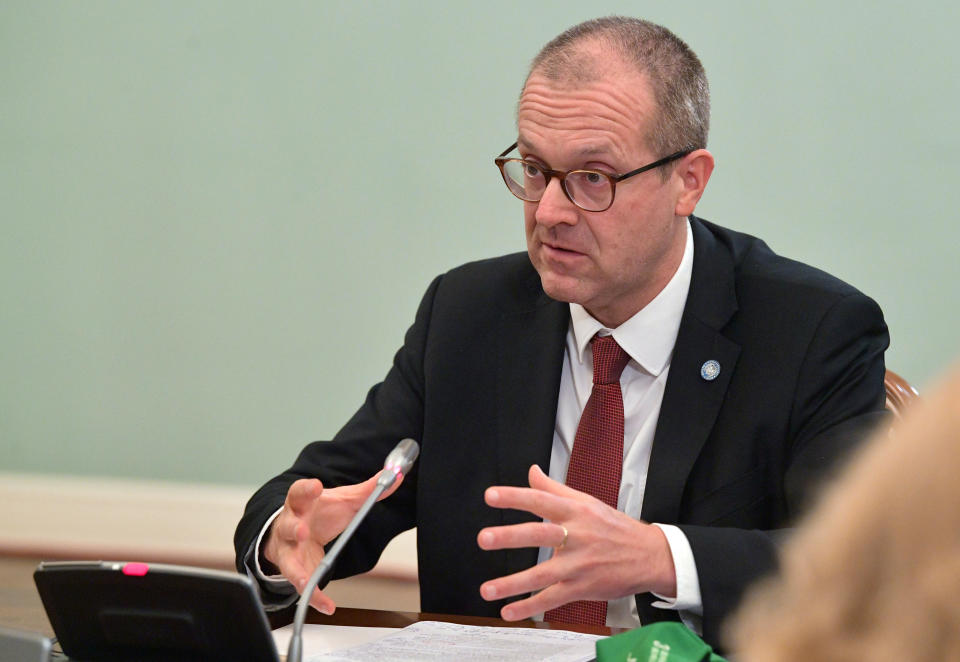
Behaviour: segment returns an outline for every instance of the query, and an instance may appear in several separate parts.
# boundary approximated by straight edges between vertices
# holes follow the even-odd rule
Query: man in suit
[[[385,455],[404,436],[421,441],[421,459],[395,491],[375,506],[334,567],[335,578],[366,571],[396,533],[417,526],[422,610],[428,611],[627,625],[680,618],[711,641],[749,583],[775,566],[776,539],[807,501],[817,482],[882,415],[886,329],[878,305],[855,289],[818,270],[777,256],[760,240],[713,225],[692,215],[715,165],[706,145],[709,104],[704,70],[689,47],[664,28],[636,19],[608,18],[577,25],[550,42],[534,60],[518,105],[518,141],[497,160],[509,190],[523,201],[528,252],[464,265],[433,280],[389,372],[333,441],[308,444],[290,469],[270,481],[251,498],[235,538],[239,568],[258,578],[267,606],[288,604],[368,494]],[[310,602],[321,611],[332,612],[333,600],[317,589]]]

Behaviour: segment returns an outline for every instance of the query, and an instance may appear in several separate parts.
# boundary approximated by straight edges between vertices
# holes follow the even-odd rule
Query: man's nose
[[[546,226],[552,226],[562,224],[574,225],[579,217],[579,210],[567,196],[564,191],[560,179],[553,177],[548,184],[538,204],[535,216],[537,223]]]

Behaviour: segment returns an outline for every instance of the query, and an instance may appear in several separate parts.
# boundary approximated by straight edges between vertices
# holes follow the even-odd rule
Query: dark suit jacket
[[[762,241],[691,217],[695,250],[691,285],[679,331],[654,441],[641,517],[647,521],[679,525],[690,541],[698,569],[703,602],[704,638],[716,643],[721,620],[732,610],[748,582],[775,566],[776,531],[788,525],[807,500],[812,487],[876,419],[884,406],[883,355],[889,338],[877,303],[848,285],[820,271],[775,255]],[[302,451],[292,468],[268,482],[250,500],[235,537],[239,566],[268,515],[282,505],[288,486],[297,478],[318,476],[328,487],[359,482],[374,474],[397,441],[407,436],[421,441],[419,463],[394,495],[376,505],[336,563],[335,578],[370,570],[389,539],[416,525],[422,611],[496,616],[505,602],[485,602],[477,591],[481,583],[534,565],[537,549],[488,552],[477,548],[479,528],[531,520],[529,514],[486,507],[482,493],[490,485],[524,485],[531,463],[547,469],[551,453],[565,336],[569,322],[568,305],[547,298],[525,253],[460,266],[432,281],[386,379],[371,389],[364,404],[331,442],[313,442]],[[651,595],[636,596],[643,622],[676,618],[675,612],[650,607]],[[711,382],[701,378],[701,365],[712,358],[721,364],[719,376]]]

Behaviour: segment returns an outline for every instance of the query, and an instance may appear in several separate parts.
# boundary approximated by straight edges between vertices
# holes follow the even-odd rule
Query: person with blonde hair
[[[901,660],[914,662],[960,660],[960,367],[934,392],[915,402],[891,430],[878,433],[849,466],[783,549],[781,576],[755,589],[728,628],[729,648],[737,652],[737,659],[749,662],[811,660],[823,662]]]

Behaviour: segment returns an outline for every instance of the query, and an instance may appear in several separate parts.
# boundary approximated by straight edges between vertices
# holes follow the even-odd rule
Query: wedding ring
[[[567,541],[568,535],[568,530],[563,525],[559,525],[563,532],[563,537],[559,545],[555,546],[555,550],[559,551],[565,547]]]

